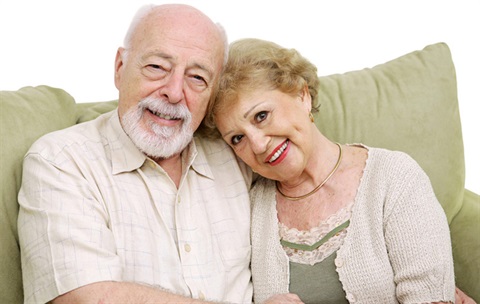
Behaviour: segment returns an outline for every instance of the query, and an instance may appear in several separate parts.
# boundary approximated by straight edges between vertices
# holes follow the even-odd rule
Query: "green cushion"
[[[320,130],[330,139],[343,143],[362,143],[371,146],[403,151],[409,154],[417,161],[430,177],[435,192],[447,215],[449,223],[461,207],[464,188],[464,166],[463,145],[457,96],[455,71],[448,45],[442,43],[438,43],[372,68],[341,74],[321,77],[319,95],[321,106],[315,121]]]
[[[70,126],[76,123],[75,110],[75,103],[72,97],[62,90],[44,86],[37,87],[26,87],[16,91],[0,91],[0,183],[1,187],[0,198],[0,303],[21,303],[23,299],[22,281],[17,230],[17,218],[18,210],[17,195],[21,182],[21,172],[23,157],[34,141],[45,133]]]
[[[87,121],[92,120],[97,117],[101,114],[114,110],[118,105],[118,100],[111,100],[113,101],[101,102],[81,103],[77,104],[77,123],[79,123]]]
[[[454,218],[450,226],[451,231],[453,252],[455,273],[457,285],[461,287],[463,291],[480,303],[480,214],[480,195],[474,193],[466,189],[461,210]]]
[[[452,236],[458,285],[479,299],[478,280],[478,267],[470,269],[469,265],[478,259],[478,242],[472,242],[477,234],[467,234],[477,227],[479,212],[479,196],[466,191],[465,198],[471,203],[460,212],[464,190],[464,168],[463,147],[456,91],[455,72],[449,49],[444,43],[433,45],[370,69],[322,77],[319,95],[322,106],[316,116],[316,124],[324,134],[333,140],[344,143],[361,142],[372,146],[404,151],[416,159],[430,177],[435,191],[451,222]],[[0,91],[0,232],[0,303],[21,303],[23,299],[16,220],[18,211],[17,196],[21,181],[21,167],[23,156],[35,139],[46,133],[92,119],[101,114],[114,109],[117,105],[117,101],[78,104],[63,90],[42,86],[23,88],[16,92]]]

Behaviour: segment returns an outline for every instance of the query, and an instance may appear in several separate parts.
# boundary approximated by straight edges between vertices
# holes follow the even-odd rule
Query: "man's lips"
[[[171,126],[175,125],[179,122],[183,120],[181,119],[183,118],[173,117],[167,114],[156,112],[147,108],[148,109],[145,109],[147,113],[154,117],[152,118],[159,123],[167,126]]]
[[[276,165],[282,161],[286,156],[290,147],[290,142],[288,139],[274,149],[270,155],[266,158],[265,162],[270,164],[271,165]]]
[[[147,109],[149,112],[158,117],[166,120],[181,120],[181,118],[179,118],[173,117],[167,114],[156,112],[152,110],[148,109]]]

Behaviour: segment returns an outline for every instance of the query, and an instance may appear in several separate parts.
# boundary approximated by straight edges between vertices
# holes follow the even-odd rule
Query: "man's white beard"
[[[180,154],[191,141],[193,136],[193,132],[190,127],[192,117],[187,107],[181,104],[172,104],[164,100],[151,97],[147,97],[139,102],[136,108],[132,108],[127,111],[121,119],[123,128],[140,151],[153,158],[168,158],[176,154]],[[158,125],[151,120],[145,127],[141,124],[141,120],[143,113],[147,109],[154,113],[161,113],[182,120],[182,123],[178,126],[171,127]]]

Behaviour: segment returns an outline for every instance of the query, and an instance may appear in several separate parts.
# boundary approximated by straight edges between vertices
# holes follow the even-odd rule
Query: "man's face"
[[[115,83],[119,91],[119,115],[125,130],[137,146],[149,156],[167,158],[174,154],[179,154],[190,140],[193,133],[198,127],[204,117],[213,88],[217,82],[223,60],[223,46],[217,31],[200,23],[180,21],[175,23],[161,18],[150,17],[139,25],[134,34],[129,49],[119,49],[116,60]],[[177,148],[172,146],[173,152],[158,152],[158,147],[148,149],[154,142],[159,146],[174,145],[173,139],[179,136],[184,138]],[[140,139],[140,136],[149,140]]]

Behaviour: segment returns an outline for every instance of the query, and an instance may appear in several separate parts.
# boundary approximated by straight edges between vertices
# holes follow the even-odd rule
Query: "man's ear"
[[[125,49],[121,47],[119,48],[118,48],[115,60],[115,64],[114,77],[115,86],[119,89],[121,75],[123,66],[124,66],[124,55],[126,55],[125,50]]]

